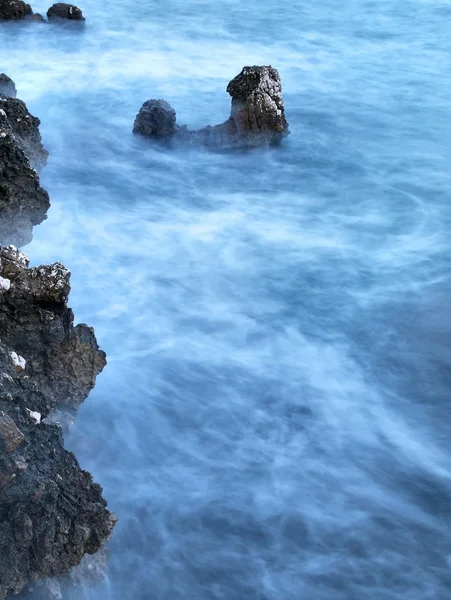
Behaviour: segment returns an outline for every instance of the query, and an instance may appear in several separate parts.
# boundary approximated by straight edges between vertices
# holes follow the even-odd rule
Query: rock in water
[[[26,16],[32,14],[32,10],[30,5],[25,3],[23,0],[0,0],[0,20],[16,20],[21,19]]]
[[[3,73],[0,73],[0,94],[11,97],[16,98],[16,88],[13,80]]]
[[[16,141],[27,157],[32,167],[39,170],[45,166],[49,154],[42,144],[39,130],[40,120],[29,112],[24,102],[14,97],[9,97],[0,93],[0,127],[7,129],[13,133]]]
[[[289,133],[288,124],[285,117],[281,83],[278,71],[270,66],[244,67],[240,74],[228,84],[227,89],[232,98],[231,114],[226,122],[212,127],[210,126],[191,132],[185,127],[177,127],[175,110],[164,100],[150,100],[144,103],[135,120],[133,132],[150,138],[172,140],[216,148],[239,147],[259,147],[278,145]]]
[[[12,349],[26,360],[26,373],[46,396],[53,399],[52,410],[56,407],[72,410],[76,410],[94,386],[96,377],[106,364],[105,354],[99,350],[93,330],[88,326],[81,324],[73,327],[74,317],[72,311],[66,306],[70,289],[70,272],[60,263],[28,268],[28,261],[24,254],[12,247],[2,247],[0,251],[0,276],[10,281],[10,288],[2,293],[0,308],[0,339],[7,340]],[[49,414],[49,406],[36,406],[36,410],[43,414]]]
[[[86,397],[105,361],[104,355],[98,348],[93,331],[85,326],[74,327],[72,312],[66,307],[69,288],[69,272],[60,264],[29,269],[27,257],[14,247],[2,247],[0,251],[0,277],[9,284],[0,288],[0,512],[0,600],[5,600],[7,593],[19,593],[30,580],[63,575],[80,562],[84,555],[96,553],[111,533],[117,518],[107,510],[100,486],[94,483],[90,474],[80,468],[73,454],[64,449],[61,426],[44,421],[57,405],[73,409]],[[19,358],[23,369],[16,369]]]
[[[28,159],[8,126],[4,127],[0,111],[0,244],[14,244],[19,246],[29,243],[32,238],[33,226],[39,224],[46,218],[46,214],[50,204],[48,194],[40,185],[38,174],[31,166]]]
[[[47,22],[41,14],[37,13],[33,13],[32,15],[28,15],[26,18],[27,21],[30,21],[40,23],[47,23]]]
[[[40,121],[29,113],[25,104],[21,101],[11,96],[0,93],[0,244],[13,244],[19,246],[25,245],[31,241],[33,226],[39,224],[46,218],[46,214],[50,204],[47,192],[41,188],[37,171],[32,167],[39,168],[45,164],[48,154],[42,144],[39,129]],[[10,91],[14,83],[5,76],[2,80]]]
[[[173,108],[164,100],[149,100],[143,104],[134,122],[133,133],[142,135],[148,137],[152,137],[161,139],[170,138],[177,132],[176,121],[176,114]]]
[[[278,144],[282,138],[288,135],[288,124],[285,118],[281,83],[278,71],[270,66],[254,67],[244,67],[241,73],[228,84],[227,91],[232,96],[232,103],[230,119],[236,136],[244,139],[251,145],[263,146]]]
[[[86,21],[82,13],[81,9],[74,5],[63,3],[55,3],[48,9],[47,14],[49,21],[62,19],[76,21]]]

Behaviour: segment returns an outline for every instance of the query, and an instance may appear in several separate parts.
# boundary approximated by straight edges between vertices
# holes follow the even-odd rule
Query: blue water
[[[78,320],[92,324],[110,363],[83,407],[67,445],[103,486],[110,505],[120,519],[111,542],[107,580],[99,587],[79,591],[79,598],[94,600],[443,600],[451,599],[451,317],[451,229],[450,2],[445,0],[285,2],[174,0],[158,3],[115,2],[110,5],[83,0],[87,24],[84,33],[59,28],[2,26],[0,67],[16,81],[20,96],[42,121],[41,132],[51,156],[41,179],[53,201],[47,222],[35,229],[35,241],[26,249],[34,264],[62,260],[73,272],[71,302]],[[165,98],[176,108],[179,121],[194,128],[223,121],[230,112],[226,84],[244,65],[271,64],[280,70],[291,135],[280,149],[223,155],[194,150],[166,151],[133,138],[130,132],[138,108],[148,98]],[[45,11],[49,2],[34,1],[35,12]]]

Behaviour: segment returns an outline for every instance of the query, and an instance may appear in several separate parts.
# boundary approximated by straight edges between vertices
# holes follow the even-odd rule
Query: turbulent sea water
[[[79,592],[79,599],[100,600],[447,600],[451,599],[451,320],[450,309],[451,71],[450,2],[445,0],[284,2],[177,0],[143,3],[121,0],[110,5],[82,0],[87,23],[84,33],[51,26],[2,25],[0,68],[15,80],[19,96],[42,121],[41,132],[51,159],[41,178],[53,201],[47,222],[35,229],[35,241],[25,249],[35,264],[60,260],[73,272],[71,301],[77,320],[92,324],[109,361],[66,443],[95,477],[120,520],[111,543],[106,583]],[[280,149],[242,153],[162,150],[134,138],[130,131],[139,106],[149,98],[166,98],[176,109],[179,122],[195,127],[221,122],[228,116],[230,102],[224,87],[245,65],[270,64],[280,70],[291,135]],[[34,12],[45,12],[49,2],[34,0]]]

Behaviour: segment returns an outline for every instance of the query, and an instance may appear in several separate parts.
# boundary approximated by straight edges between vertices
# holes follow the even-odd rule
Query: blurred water
[[[78,319],[93,324],[110,363],[81,412],[68,445],[103,486],[111,508],[121,517],[110,546],[109,572],[105,584],[78,594],[90,600],[442,600],[451,598],[450,340],[451,121],[448,114],[451,83],[449,22],[451,3],[438,0],[289,3],[175,1],[143,5],[127,0],[108,6],[85,0],[86,29],[83,33],[61,28],[2,25],[0,67],[16,81],[19,95],[42,121],[41,132],[52,157],[41,178],[53,201],[48,220],[35,230],[35,241],[26,249],[34,264],[61,260],[73,271],[71,302]],[[130,132],[137,109],[148,98],[165,98],[176,108],[179,122],[196,127],[225,120],[230,107],[225,84],[247,64],[271,64],[280,70],[291,134],[280,150],[230,154],[165,151],[133,138]],[[45,12],[46,2],[35,0],[34,12]]]

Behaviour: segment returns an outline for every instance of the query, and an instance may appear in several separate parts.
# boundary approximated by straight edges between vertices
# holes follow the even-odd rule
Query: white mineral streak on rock
[[[10,363],[16,370],[19,374],[25,370],[26,362],[24,358],[19,355],[14,351],[11,351],[9,354],[10,359]]]
[[[41,415],[39,412],[35,411],[31,411],[31,410],[27,408],[27,410],[26,408],[27,414],[31,421],[32,421],[36,424],[39,424],[41,421]]]
[[[4,278],[0,276],[0,293],[2,293],[7,291],[10,289],[11,283],[9,279],[5,278]]]

